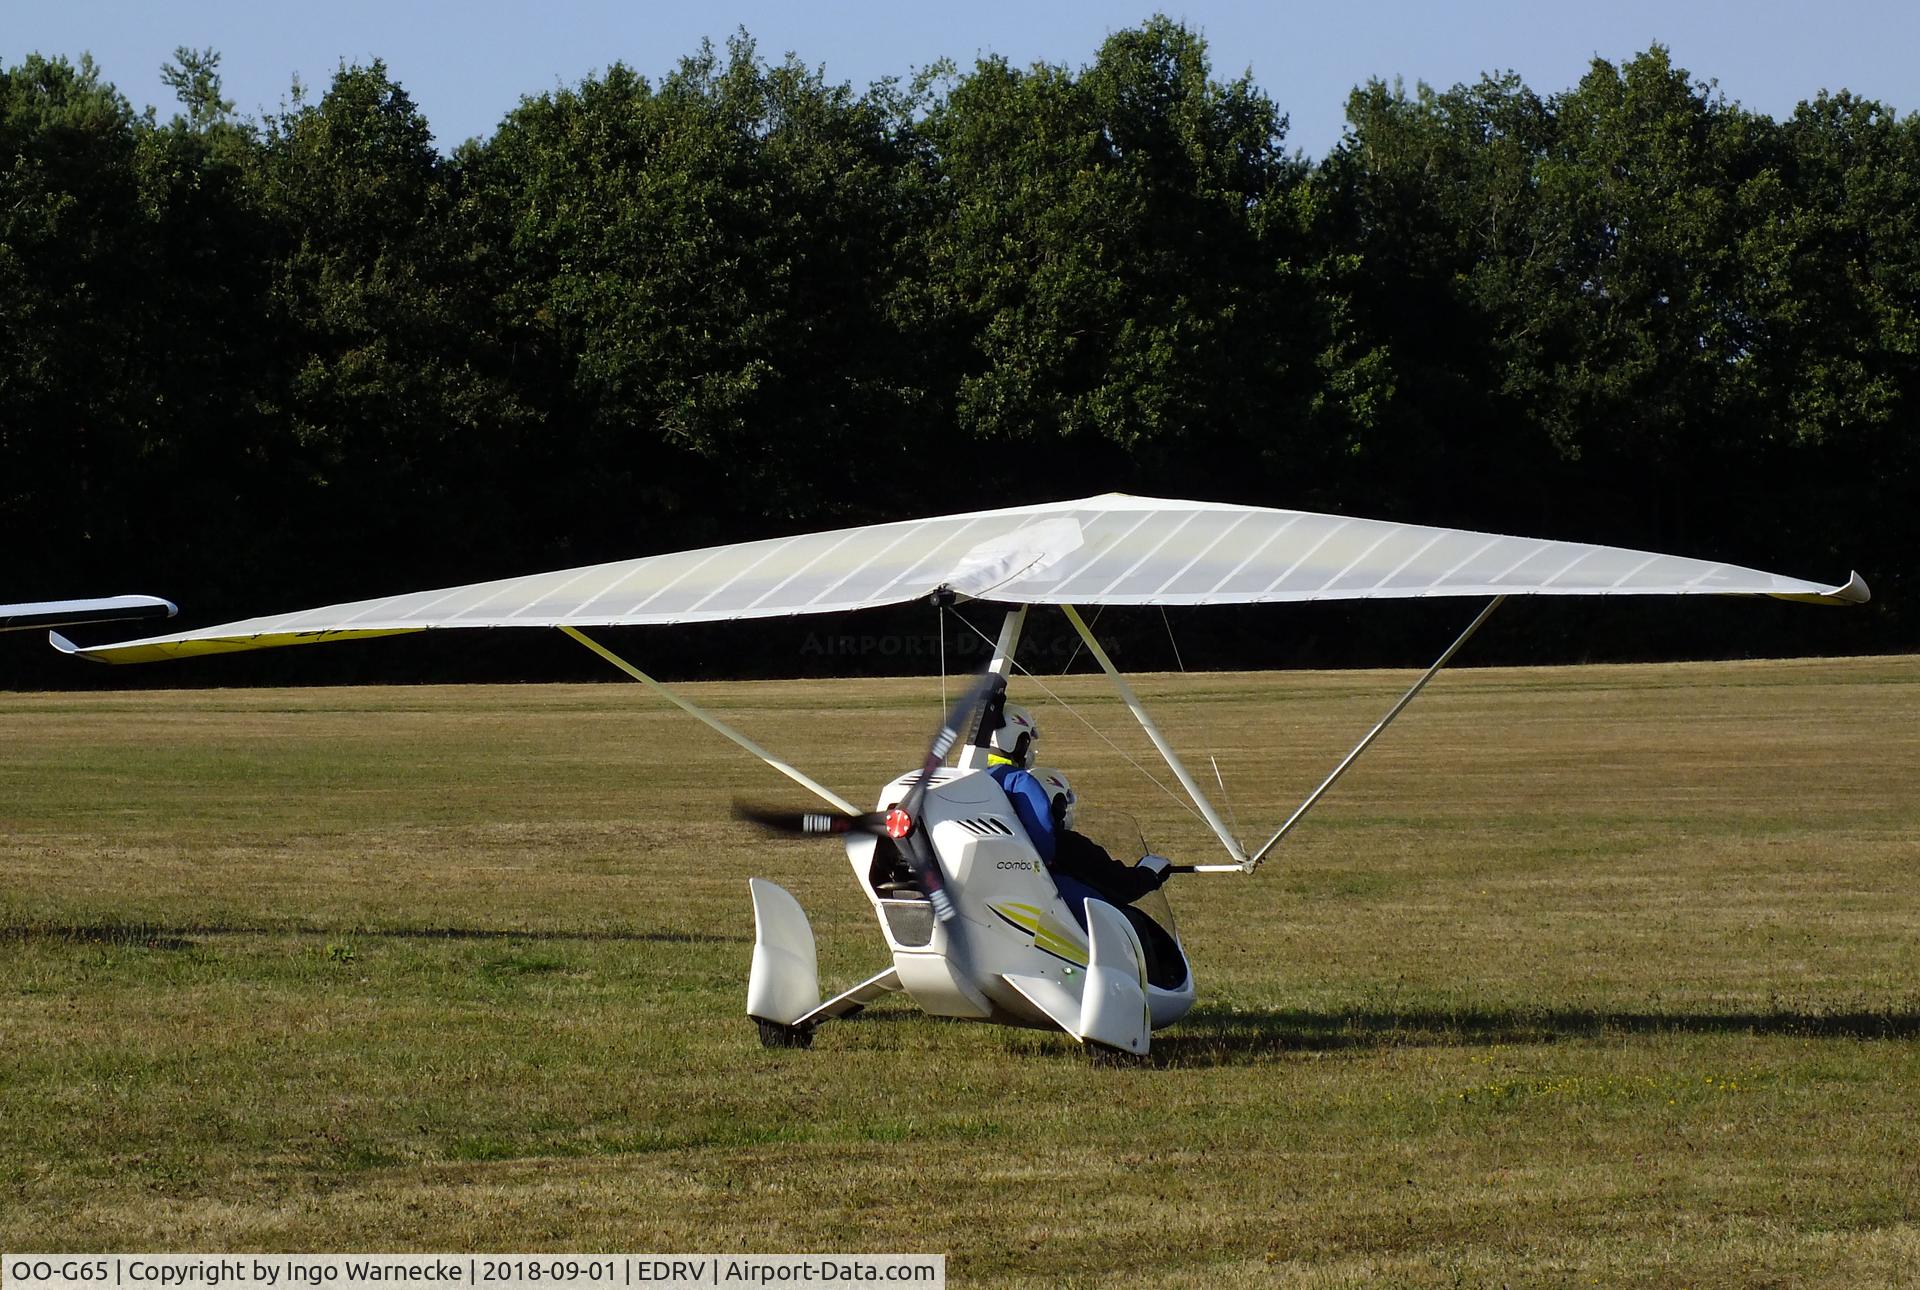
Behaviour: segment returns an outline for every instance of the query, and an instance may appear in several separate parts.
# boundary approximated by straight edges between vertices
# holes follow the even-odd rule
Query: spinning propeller
[[[940,922],[950,919],[956,912],[926,830],[919,827],[920,808],[934,771],[939,768],[958,739],[968,714],[1005,688],[1005,677],[989,673],[960,698],[931,742],[920,773],[901,801],[887,811],[853,815],[831,812],[799,812],[758,807],[735,802],[735,813],[741,818],[771,830],[797,836],[838,835],[856,832],[893,839],[917,885],[922,889]]]

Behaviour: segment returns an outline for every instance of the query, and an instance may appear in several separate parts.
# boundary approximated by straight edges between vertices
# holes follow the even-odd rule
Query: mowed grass
[[[1920,659],[1452,671],[1437,682],[1254,877],[1193,876],[1172,889],[1202,997],[1141,1069],[1094,1069],[1064,1036],[928,1020],[901,1000],[821,1031],[811,1052],[762,1051],[742,1011],[752,928],[745,878],[765,875],[792,889],[812,916],[829,990],[882,967],[882,943],[838,849],[748,833],[727,817],[733,796],[803,802],[797,790],[634,685],[0,695],[0,1249],[560,1249],[946,1252],[955,1284],[1373,1285],[1904,1284],[1920,1269]],[[1263,838],[1409,682],[1411,673],[1356,672],[1139,677],[1139,687],[1204,778],[1216,756],[1243,831]],[[693,697],[858,800],[918,758],[940,705],[936,680],[688,686]],[[1151,842],[1182,859],[1212,859],[1205,829],[1076,720],[1018,681],[1044,722],[1043,760],[1070,769],[1085,801],[1133,810]],[[1125,750],[1160,773],[1143,739],[1097,677],[1048,680]]]

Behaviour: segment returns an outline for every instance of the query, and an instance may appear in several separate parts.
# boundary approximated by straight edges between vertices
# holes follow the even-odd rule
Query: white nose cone
[[[1138,1055],[1148,1052],[1151,1024],[1143,965],[1144,957],[1137,935],[1120,911],[1104,901],[1089,899],[1085,903],[1090,943],[1090,962],[1084,986],[1078,1037],[1084,1042],[1091,1042]]]

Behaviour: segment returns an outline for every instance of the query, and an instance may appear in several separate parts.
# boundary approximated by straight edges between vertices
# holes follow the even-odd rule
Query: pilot
[[[1163,856],[1148,855],[1132,866],[1114,858],[1105,848],[1073,828],[1077,795],[1062,772],[1050,768],[1033,770],[1027,774],[1048,796],[1053,853],[1048,862],[1053,878],[1072,908],[1089,892],[1114,905],[1127,905],[1160,888],[1168,877],[1171,862]]]
[[[1048,793],[1030,771],[1039,734],[1037,723],[1027,708],[1009,703],[1003,706],[1001,723],[989,737],[988,773],[1006,794],[1040,858],[1051,865],[1055,848],[1054,820]]]

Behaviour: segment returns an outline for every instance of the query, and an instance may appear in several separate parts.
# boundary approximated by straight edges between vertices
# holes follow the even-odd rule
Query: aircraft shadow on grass
[[[1920,1008],[1775,1008],[1706,1012],[1486,1006],[1460,1009],[1379,1006],[1350,1009],[1221,1009],[1202,1006],[1156,1040],[1147,1064],[1168,1067],[1237,1066],[1303,1053],[1496,1045],[1535,1045],[1616,1035],[1755,1035],[1840,1040],[1907,1040],[1920,1038]],[[694,944],[746,943],[745,937],[678,931],[570,931],[453,927],[323,928],[319,927],[104,923],[0,925],[0,944],[41,942],[171,951],[201,949],[208,938],[281,935],[440,940]],[[925,1021],[915,1010],[882,1006],[862,1017],[862,1027]]]
[[[1759,1035],[1844,1040],[1879,1039],[1899,1040],[1920,1037],[1920,1009],[1772,1008],[1721,1012],[1620,1010],[1491,1006],[1465,1009],[1399,1008],[1244,1010],[1195,1009],[1177,1030],[1155,1041],[1154,1057],[1170,1066],[1235,1065],[1289,1053],[1510,1044],[1542,1044],[1615,1035]]]
[[[132,924],[122,923],[63,925],[33,924],[0,925],[0,943],[45,942],[180,951],[203,948],[205,939],[232,936],[295,936],[382,939],[699,944],[747,943],[747,937],[679,931],[568,931],[449,927],[350,927]]]
[[[1201,1007],[1190,1012],[1176,1028],[1157,1034],[1144,1066],[1175,1068],[1251,1065],[1306,1053],[1506,1045],[1541,1045],[1613,1035],[1758,1035],[1840,1040],[1906,1040],[1920,1038],[1920,1008],[1736,1010],[1722,1013],[1484,1007],[1475,1009],[1367,1008],[1348,1010],[1224,1010]],[[925,1024],[927,1019],[915,1009],[888,1003],[861,1015],[861,1028]],[[1034,1031],[1034,1044],[1044,1044],[1044,1032]]]

